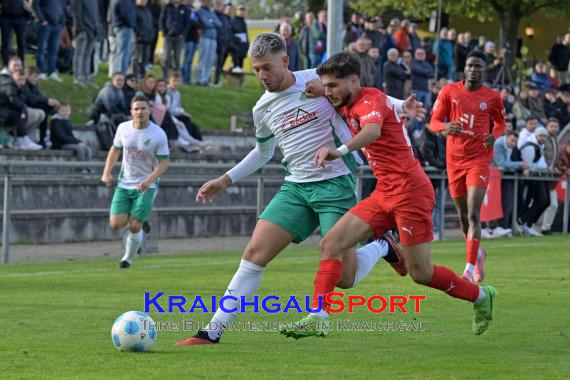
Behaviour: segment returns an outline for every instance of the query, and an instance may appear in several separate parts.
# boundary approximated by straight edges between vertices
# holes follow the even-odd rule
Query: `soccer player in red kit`
[[[499,93],[489,88],[482,86],[486,64],[485,55],[477,50],[468,54],[464,71],[465,80],[447,85],[442,88],[434,105],[429,129],[435,132],[447,132],[447,170],[450,194],[459,215],[461,227],[466,241],[466,266],[462,277],[470,281],[481,282],[484,277],[483,264],[487,253],[480,247],[481,230],[480,209],[484,200],[489,178],[489,166],[492,159],[493,144],[496,139],[503,135],[506,127],[503,103]],[[491,119],[494,125],[490,134]]]
[[[379,236],[397,226],[399,230],[410,276],[417,283],[441,290],[453,297],[474,303],[475,316],[473,323],[473,332],[478,335],[487,330],[492,319],[492,306],[496,291],[492,286],[478,286],[457,276],[451,269],[431,264],[431,243],[433,239],[432,212],[434,204],[434,192],[429,180],[413,153],[404,124],[385,94],[374,88],[360,88],[360,60],[354,54],[342,52],[334,55],[316,69],[321,79],[325,95],[344,117],[354,137],[337,149],[322,148],[316,153],[315,162],[322,167],[328,161],[338,159],[352,151],[362,149],[378,181],[377,187],[369,198],[364,199],[345,214],[321,240],[321,260],[314,284],[313,308],[317,308],[320,296],[322,300],[322,311],[307,315],[299,324],[311,328],[282,330],[285,335],[296,338],[311,336],[325,336],[329,333],[326,323],[319,323],[328,320],[326,295],[332,291],[341,277],[344,253],[354,247],[358,242],[375,236]]]

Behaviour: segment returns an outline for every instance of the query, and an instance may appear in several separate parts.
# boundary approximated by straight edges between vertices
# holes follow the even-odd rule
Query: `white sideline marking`
[[[68,274],[85,273],[108,272],[114,268],[99,268],[95,269],[76,270],[64,271],[55,271],[10,273],[2,275],[0,273],[0,278],[17,277],[42,276]],[[169,264],[143,265],[136,264],[137,268],[146,269],[180,268],[198,266],[205,266],[210,265],[214,266],[218,265],[235,264],[237,260],[221,260],[211,262],[196,264],[197,263],[179,264]],[[280,259],[286,261],[294,261],[316,259],[317,255],[311,256],[287,257]]]

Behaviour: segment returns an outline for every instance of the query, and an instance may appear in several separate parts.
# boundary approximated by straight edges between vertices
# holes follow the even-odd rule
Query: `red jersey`
[[[447,135],[446,155],[448,167],[463,168],[468,168],[476,165],[489,164],[492,159],[493,146],[485,149],[484,142],[485,135],[490,132],[491,118],[494,123],[492,134],[496,139],[503,135],[506,127],[505,120],[505,112],[500,94],[492,89],[483,86],[475,91],[469,91],[464,86],[464,80],[444,86],[440,92],[432,110],[432,119],[430,125],[430,129],[435,132],[442,132],[445,128],[445,122],[460,121],[463,129],[461,135]]]
[[[370,123],[375,123],[381,125],[381,137],[366,147],[362,149],[378,181],[377,189],[387,195],[394,195],[413,190],[430,182],[418,161],[413,155],[412,148],[405,126],[396,113],[393,105],[384,93],[375,88],[362,88],[351,107],[344,107],[339,110],[344,117],[353,136],[359,133],[363,126]]]

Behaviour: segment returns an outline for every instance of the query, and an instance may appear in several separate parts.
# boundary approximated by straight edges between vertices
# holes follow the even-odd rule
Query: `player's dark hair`
[[[150,107],[150,100],[144,95],[138,94],[134,96],[131,101],[131,107],[135,102],[139,102],[141,101],[146,102]]]
[[[330,75],[336,78],[343,79],[353,75],[360,77],[361,65],[359,57],[355,53],[341,52],[332,56],[326,61],[317,67],[316,72],[319,76],[326,75]]]
[[[474,57],[478,58],[484,61],[485,62],[487,62],[487,58],[485,54],[483,52],[476,50],[472,50],[472,51],[468,53],[467,58]]]
[[[514,136],[518,138],[519,137],[519,133],[518,132],[513,130],[510,130],[506,132],[506,135],[507,137]]]

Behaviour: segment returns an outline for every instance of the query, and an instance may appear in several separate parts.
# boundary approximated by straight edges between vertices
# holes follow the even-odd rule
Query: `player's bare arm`
[[[137,186],[137,191],[147,191],[150,187],[161,175],[165,173],[168,168],[169,164],[169,159],[161,159],[157,167],[146,179],[140,182]]]
[[[428,111],[423,107],[423,103],[416,100],[416,95],[412,93],[402,104],[402,108],[405,114],[411,118],[421,122],[425,117]]]
[[[114,147],[112,147],[109,151],[106,161],[103,173],[101,179],[102,182],[108,187],[112,185],[112,169],[116,162],[117,162],[120,155],[120,150]]]
[[[381,134],[381,126],[376,123],[369,123],[364,125],[364,126],[359,133],[345,144],[337,149],[322,148],[317,151],[315,158],[315,164],[319,167],[324,167],[324,162],[334,160],[350,152],[360,149],[369,145],[376,140],[380,138]]]

